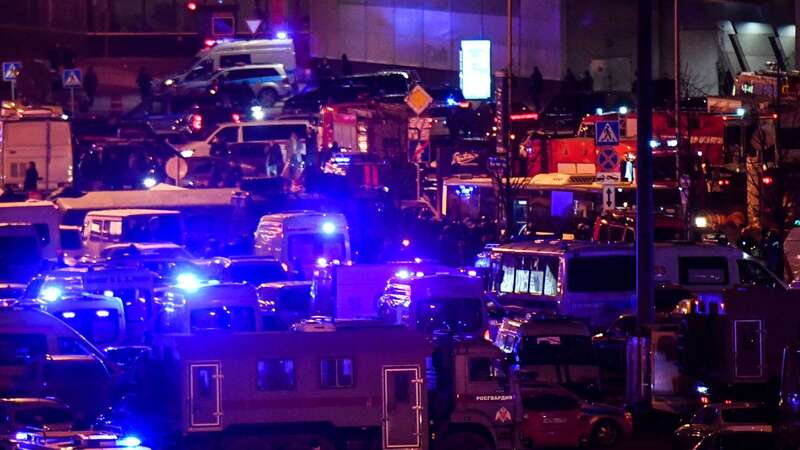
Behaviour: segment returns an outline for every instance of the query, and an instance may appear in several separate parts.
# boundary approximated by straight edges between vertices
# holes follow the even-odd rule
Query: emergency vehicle
[[[504,352],[515,355],[520,374],[523,380],[538,383],[550,383],[562,385],[586,397],[598,396],[600,389],[600,369],[592,345],[590,329],[585,323],[565,318],[544,316],[533,318],[523,321],[505,318],[499,328],[494,343]]]
[[[310,279],[315,266],[337,260],[344,263],[351,261],[349,229],[346,219],[343,214],[306,211],[298,211],[266,215],[261,217],[254,235],[254,254],[258,256],[268,256],[288,265],[290,271],[294,270],[301,279]]]
[[[190,275],[178,276],[178,285],[167,289],[157,300],[157,311],[152,330],[155,337],[178,333],[191,334],[213,331],[250,332],[262,329],[260,322],[262,314],[255,287],[247,284],[207,282],[202,282]]]
[[[262,318],[261,324],[264,331],[289,329],[291,325],[310,318],[316,312],[312,310],[311,295],[312,281],[281,281],[260,284],[256,289]]]
[[[0,360],[0,391],[8,396],[53,397],[70,406],[78,422],[93,418],[108,405],[111,398],[113,384],[119,372],[115,365],[98,349],[67,324],[36,306],[0,306],[0,329],[4,330],[0,336]]]
[[[436,273],[446,273],[453,270],[447,267],[420,260],[415,261],[396,261],[383,264],[339,264],[329,261],[327,265],[317,267],[314,271],[312,290],[315,308],[318,313],[338,318],[352,319],[374,317],[378,316],[378,300],[383,293],[388,280],[399,275],[421,275]]]
[[[126,327],[126,321],[124,307],[121,299],[112,295],[100,295],[83,293],[63,296],[57,301],[45,303],[44,307],[48,312],[61,319],[77,331],[88,340],[94,344],[101,347],[125,344],[129,342]]]
[[[779,386],[784,348],[795,343],[799,324],[794,310],[800,298],[800,293],[793,290],[779,291],[772,289],[756,287],[741,287],[724,291],[721,305],[708,304],[686,315],[681,324],[678,333],[679,364],[681,373],[696,380],[698,396],[703,403],[734,399],[745,400],[771,400]],[[788,366],[782,368],[789,377],[797,371],[792,361],[787,361]],[[796,382],[792,381],[785,386],[789,394],[796,391]],[[792,398],[788,397],[788,407],[793,409]]]
[[[338,148],[346,153],[373,153],[388,159],[405,161],[409,138],[409,120],[411,113],[407,105],[403,104],[371,103],[358,103],[356,104],[343,104],[323,107],[320,113],[321,117],[318,135],[320,149],[328,149],[333,148],[335,143]]]
[[[89,212],[84,219],[82,235],[83,246],[87,256],[100,256],[104,249],[110,245],[122,243],[147,243],[162,242],[183,243],[183,224],[180,212],[172,210],[126,209],[117,210],[103,210]]]
[[[512,317],[522,317],[529,312],[556,311],[562,314],[588,319],[593,327],[606,328],[620,315],[635,310],[635,259],[633,246],[621,244],[606,244],[578,241],[536,240],[501,245],[492,249],[492,259],[490,271],[490,292]],[[690,243],[657,243],[654,264],[654,278],[657,283],[680,286],[690,290],[706,303],[722,304],[721,291],[741,285],[759,286],[780,292],[786,289],[785,284],[756,260],[735,247]]]
[[[15,433],[14,437],[10,442],[15,450],[140,450],[150,450],[149,447],[142,446],[140,439],[134,436],[123,436],[104,431],[97,430],[77,431],[79,430],[60,431],[25,429]]]
[[[8,117],[0,118],[0,185],[14,185],[22,188],[29,162],[35,162],[39,178],[38,188],[48,191],[71,184],[73,180],[73,153],[71,128],[66,116],[61,112],[49,108],[35,109],[28,109]]]
[[[117,319],[111,313],[124,320],[124,326],[120,330],[126,342],[130,344],[140,342],[146,329],[146,324],[152,316],[155,274],[148,270],[134,267],[113,267],[95,264],[90,266],[67,267],[54,270],[33,280],[29,285],[25,296],[36,300],[63,313],[68,312],[78,313],[69,307],[74,304],[76,308],[95,310],[95,321],[99,327]],[[91,294],[105,298],[87,297],[87,305],[81,306],[82,302],[72,303],[75,298],[86,294]],[[97,312],[101,310],[109,311],[107,315]],[[122,304],[118,305],[114,299],[118,299]],[[103,300],[96,303],[90,299]],[[120,305],[122,310],[117,309]]]
[[[470,337],[480,337],[488,333],[488,314],[483,289],[483,283],[481,279],[464,275],[411,273],[407,271],[401,271],[386,282],[386,288],[378,303],[378,315],[391,323],[402,324],[429,334],[444,333]]]
[[[60,221],[59,213],[56,205],[49,201],[26,201],[24,202],[16,202],[0,203],[0,223],[25,223],[33,225],[37,234],[42,258],[54,262],[61,257],[61,248],[59,227]]]
[[[417,449],[476,450],[490,448],[515,448],[518,437],[516,426],[521,419],[518,389],[502,367],[502,353],[486,341],[459,342],[450,340],[433,347],[423,334],[407,328],[366,321],[343,321],[322,326],[318,323],[301,324],[292,331],[168,336],[155,349],[146,380],[146,412],[156,414],[155,423],[162,423],[163,440],[176,442],[178,448],[206,448],[211,442],[223,450],[281,445],[291,448],[319,447],[327,450],[340,445],[350,448]]]
[[[619,145],[607,147],[613,148],[622,164],[621,168],[615,167],[614,170],[625,169],[625,163],[635,161],[637,140],[637,117],[635,112],[618,113],[613,112],[584,117],[574,137],[544,140],[539,138],[532,132],[523,141],[521,145],[527,158],[529,175],[551,172],[570,174],[594,174],[600,172],[609,172],[598,164],[598,149],[595,145],[595,125],[601,121],[617,121],[619,125]],[[689,143],[693,152],[700,158],[713,166],[721,166],[725,163],[724,153],[726,116],[722,114],[699,112],[691,112],[682,114],[682,141]],[[675,129],[674,113],[656,110],[653,114],[653,135],[650,143],[654,156],[656,181],[675,180],[676,169],[675,164],[678,142]],[[738,144],[738,138],[733,143]]]

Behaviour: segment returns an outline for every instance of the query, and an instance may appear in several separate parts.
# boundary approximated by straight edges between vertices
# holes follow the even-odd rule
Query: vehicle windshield
[[[741,408],[723,409],[721,413],[724,422],[730,424],[759,423],[768,423],[771,416],[770,412],[767,408],[761,407],[754,407],[750,408]]]
[[[463,332],[472,333],[481,331],[483,325],[482,316],[482,303],[480,298],[428,298],[417,302],[416,311],[416,325],[419,330],[429,333],[437,331]]]
[[[631,292],[635,290],[635,260],[634,256],[617,255],[613,256],[575,257],[567,260],[567,291],[575,293],[614,292]]]
[[[315,264],[319,258],[324,258],[329,261],[337,260],[344,261],[346,254],[344,236],[341,234],[325,235],[321,234],[296,234],[289,237],[289,249],[288,253],[290,261],[294,264],[308,265]]]
[[[286,273],[278,262],[270,263],[239,263],[233,264],[229,267],[230,281],[237,282],[245,282],[257,285],[268,282],[280,281],[284,281],[288,278]]]
[[[595,361],[591,340],[589,336],[564,335],[559,336],[550,335],[528,336],[523,337],[518,354],[520,365],[569,364],[576,365],[580,364],[593,365]]]
[[[0,365],[14,365],[24,363],[32,359],[36,359],[43,358],[47,352],[47,340],[44,334],[12,333],[4,333],[0,335]]]
[[[0,273],[4,270],[6,265],[27,265],[38,264],[41,259],[40,249],[38,240],[33,236],[4,236],[0,238]]]
[[[71,422],[72,418],[70,411],[65,408],[44,406],[38,407],[22,408],[16,411],[14,415],[14,422],[18,425],[37,427],[42,427],[49,424],[62,424]]]
[[[72,311],[72,318],[67,318],[61,312],[61,315],[67,323],[92,343],[100,345],[113,343],[119,337],[119,319],[117,311],[113,310],[104,310],[86,309],[82,310]]]
[[[255,331],[255,312],[254,308],[248,307],[212,307],[192,310],[190,321],[191,331],[225,330],[232,331]]]
[[[124,219],[123,241],[143,243],[150,242],[169,242],[180,243],[182,234],[180,216],[176,214],[141,216],[131,216]]]
[[[308,312],[310,308],[310,286],[301,286],[285,287],[279,290],[278,299],[278,312]]]

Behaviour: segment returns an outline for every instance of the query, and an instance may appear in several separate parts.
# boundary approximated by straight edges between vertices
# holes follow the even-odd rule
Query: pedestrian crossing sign
[[[82,75],[80,69],[64,69],[62,73],[62,83],[64,88],[80,88],[82,85]]]
[[[2,62],[2,73],[3,81],[12,82],[17,80],[22,66],[21,62],[15,61],[9,62]]]
[[[611,121],[598,121],[595,126],[595,142],[596,146],[608,146],[619,145],[620,141],[620,130],[619,121],[615,120]]]

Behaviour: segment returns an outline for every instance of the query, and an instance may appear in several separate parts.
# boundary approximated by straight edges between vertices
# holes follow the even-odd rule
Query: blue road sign
[[[600,168],[605,172],[613,171],[617,169],[619,165],[620,161],[619,155],[617,153],[613,148],[602,148],[598,153],[597,159],[597,163]]]
[[[10,82],[16,81],[18,79],[19,73],[22,67],[22,63],[17,61],[12,61],[8,62],[2,62],[2,73],[3,81]]]
[[[62,73],[62,84],[64,88],[80,88],[82,85],[82,74],[80,69],[64,69]]]
[[[596,146],[610,146],[619,145],[620,141],[620,127],[618,119],[611,121],[598,121],[595,126],[595,142]]]

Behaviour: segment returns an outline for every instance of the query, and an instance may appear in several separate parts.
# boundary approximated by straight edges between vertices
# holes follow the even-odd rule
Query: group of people
[[[580,79],[576,78],[571,69],[567,69],[565,76],[562,80],[561,89],[565,92],[592,92],[594,89],[594,81],[589,71],[586,69]],[[533,105],[536,110],[540,110],[541,106],[540,102],[544,83],[543,76],[538,66],[535,66],[529,78],[529,92]]]
[[[314,69],[314,79],[318,84],[322,84],[327,81],[336,78],[336,75],[330,64],[328,58],[323,58]],[[348,76],[353,74],[353,66],[347,54],[341,54],[341,76]]]

